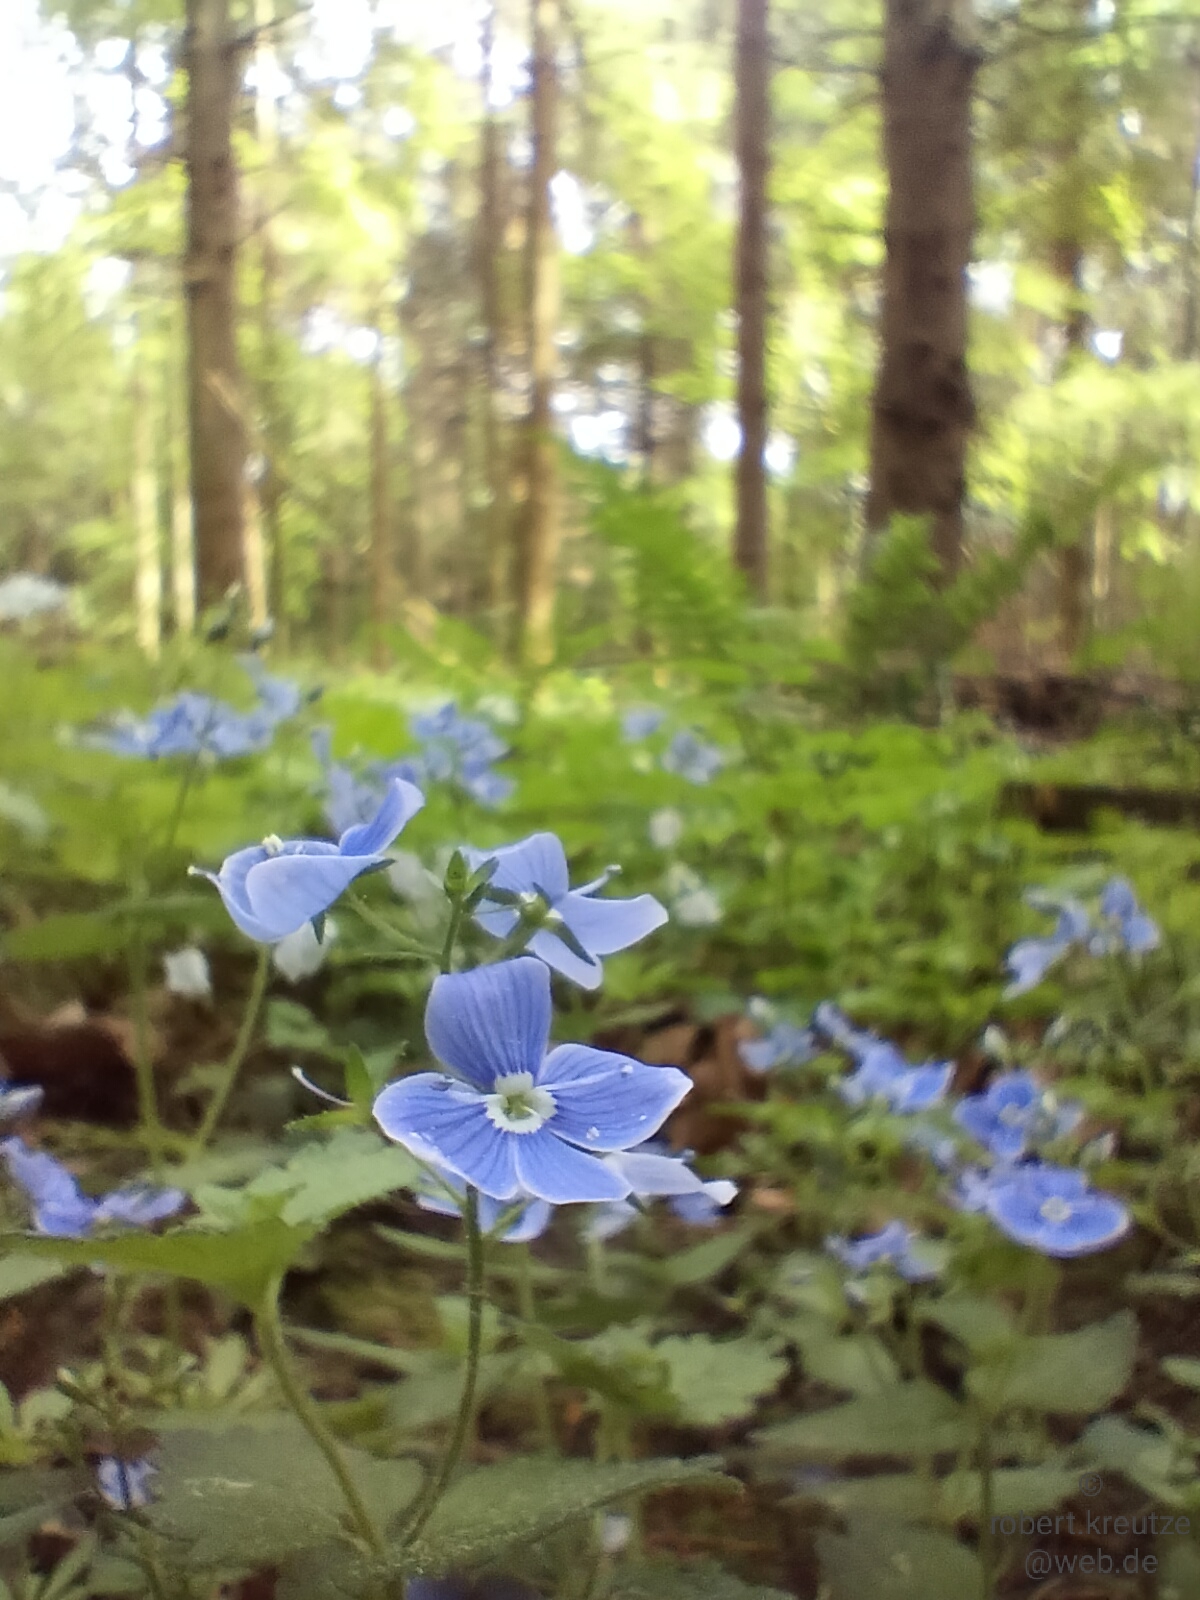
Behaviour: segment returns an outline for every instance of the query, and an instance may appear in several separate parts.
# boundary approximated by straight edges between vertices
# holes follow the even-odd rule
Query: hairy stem
[[[260,948],[255,974],[237,1038],[225,1065],[223,1075],[206,1108],[201,1124],[192,1141],[191,1154],[197,1155],[205,1148],[215,1130],[249,1050],[264,999],[270,970],[271,948],[265,945]]]

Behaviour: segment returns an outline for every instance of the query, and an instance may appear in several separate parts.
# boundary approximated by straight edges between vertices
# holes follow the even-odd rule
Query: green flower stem
[[[523,1322],[530,1326],[537,1326],[536,1302],[532,1271],[532,1258],[529,1245],[525,1243],[511,1247],[519,1251],[518,1270],[516,1281],[519,1311]],[[549,1454],[557,1454],[557,1441],[553,1416],[545,1386],[540,1377],[536,1381],[534,1404],[537,1429],[542,1449]]]
[[[468,1186],[463,1211],[467,1248],[468,1341],[464,1378],[458,1411],[450,1438],[439,1466],[430,1476],[414,1504],[398,1542],[402,1548],[410,1546],[427,1524],[448,1485],[461,1457],[473,1420],[482,1342],[484,1298],[484,1244],[478,1218],[478,1195],[473,1187]]]
[[[174,806],[168,822],[163,848],[163,855],[169,854],[173,848],[191,789],[199,769],[200,753],[198,748],[190,755],[183,771]]]
[[[147,1005],[147,954],[144,925],[136,915],[128,939],[127,950],[134,1030],[134,1063],[141,1136],[156,1172],[162,1172],[164,1130],[159,1116],[153,1066]],[[141,885],[135,893],[140,899]]]
[[[980,1416],[977,1450],[977,1464],[980,1486],[980,1513],[978,1550],[981,1572],[981,1600],[993,1600],[997,1573],[997,1560],[996,1543],[993,1528],[994,1502],[994,1479],[990,1417]]]
[[[453,954],[463,916],[463,898],[457,895],[451,902],[450,916],[445,939],[440,958],[440,970],[443,975],[448,974],[452,971]]]
[[[205,1148],[213,1134],[248,1053],[264,999],[270,971],[271,947],[264,944],[260,949],[255,974],[237,1038],[225,1065],[223,1077],[214,1092],[207,1106],[200,1126],[192,1142],[191,1153],[196,1156]]]
[[[278,1273],[272,1279],[255,1314],[254,1321],[260,1351],[270,1366],[288,1404],[325,1459],[338,1483],[356,1529],[375,1557],[385,1555],[385,1544],[353,1480],[336,1439],[326,1426],[311,1398],[297,1378],[288,1356],[279,1309],[279,1298],[284,1274]]]

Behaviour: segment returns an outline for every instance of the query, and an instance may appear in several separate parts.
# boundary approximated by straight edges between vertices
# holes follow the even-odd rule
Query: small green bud
[[[453,900],[460,900],[467,891],[471,876],[466,860],[460,850],[455,850],[446,869],[443,885],[446,895]]]

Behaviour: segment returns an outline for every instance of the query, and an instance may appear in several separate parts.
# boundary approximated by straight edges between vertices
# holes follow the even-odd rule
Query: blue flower
[[[652,736],[662,725],[665,714],[661,709],[654,707],[640,707],[631,709],[624,713],[621,719],[621,730],[624,741],[630,743],[640,742]]]
[[[724,766],[724,758],[717,748],[703,741],[691,730],[682,730],[675,734],[661,758],[663,768],[694,784],[701,785],[709,783]]]
[[[543,1600],[538,1592],[522,1582],[509,1577],[486,1577],[407,1578],[405,1585],[406,1600]]]
[[[1055,1258],[1070,1258],[1090,1254],[1115,1244],[1129,1230],[1131,1219],[1127,1208],[1112,1195],[1090,1189],[1085,1173],[1040,1163],[998,1169],[984,1188],[984,1209],[999,1229],[1016,1242]]]
[[[840,1236],[829,1236],[825,1242],[825,1249],[853,1274],[860,1275],[881,1264],[889,1265],[905,1280],[913,1283],[930,1281],[938,1276],[938,1269],[920,1255],[920,1239],[900,1221],[893,1221],[877,1233],[852,1241]]]
[[[869,1046],[860,1057],[856,1071],[836,1084],[837,1092],[847,1104],[856,1108],[878,1100],[895,1114],[911,1114],[929,1109],[944,1098],[954,1073],[954,1062],[929,1063],[910,1068],[896,1047],[883,1040]]]
[[[813,1030],[800,1028],[787,1022],[779,1022],[772,1027],[765,1037],[739,1043],[739,1055],[744,1065],[753,1073],[763,1074],[781,1065],[802,1065],[813,1058],[818,1049]]]
[[[953,1110],[954,1121],[999,1159],[1011,1162],[1020,1158],[1032,1144],[1048,1142],[1071,1131],[1082,1118],[1083,1108],[1073,1103],[1059,1105],[1028,1072],[1010,1072],[995,1078],[984,1093],[964,1097]]]
[[[689,1090],[692,1082],[677,1068],[652,1066],[579,1044],[562,1044],[546,1054],[551,1020],[550,973],[540,961],[525,957],[435,979],[426,1007],[425,1032],[432,1053],[452,1074],[425,1071],[386,1086],[377,1098],[373,1112],[384,1133],[427,1161],[429,1157],[494,1200],[529,1196],[556,1204],[623,1199],[633,1190],[629,1179],[600,1159],[603,1153],[627,1150],[656,1131]]]
[[[1114,877],[1104,886],[1100,901],[1100,916],[1109,926],[1093,933],[1090,945],[1093,954],[1107,954],[1114,948],[1122,948],[1130,954],[1143,954],[1158,947],[1162,939],[1158,927],[1140,906],[1130,882],[1122,877]]]
[[[714,1226],[722,1219],[722,1213],[737,1195],[737,1186],[730,1181],[717,1179],[705,1182],[698,1192],[678,1195],[668,1198],[667,1205],[678,1218],[694,1226]]]
[[[542,918],[528,942],[528,950],[557,971],[589,990],[599,987],[604,972],[599,958],[629,948],[667,921],[666,909],[649,893],[630,899],[597,899],[591,893],[606,881],[608,874],[576,890],[570,890],[565,850],[554,833],[537,833],[516,844],[492,850],[464,850],[464,855],[474,871],[493,858],[497,863],[487,891],[499,890],[508,896],[525,898],[522,907],[485,898],[475,920],[494,937],[505,938],[517,928],[522,913]],[[586,959],[557,935],[564,927]]]
[[[483,719],[460,716],[454,702],[450,701],[433,711],[413,717],[409,727],[423,745],[414,765],[425,782],[454,782],[477,803],[490,808],[502,803],[516,787],[512,779],[493,771],[493,764],[508,753],[508,748]]]
[[[0,1150],[12,1180],[25,1194],[33,1208],[35,1231],[52,1237],[77,1238],[88,1236],[98,1227],[114,1222],[142,1226],[170,1217],[187,1202],[183,1191],[138,1185],[128,1186],[97,1199],[83,1195],[73,1175],[47,1152],[31,1150],[20,1138],[10,1137],[0,1141]]]
[[[306,699],[305,693],[295,682],[278,678],[267,673],[261,661],[256,655],[246,654],[238,658],[240,664],[252,679],[261,705],[268,718],[276,724],[290,719],[298,714]]]
[[[1089,937],[1090,923],[1086,909],[1075,900],[1053,901],[1036,890],[1025,896],[1029,902],[1041,910],[1058,910],[1057,926],[1051,935],[1018,941],[1007,953],[1006,965],[1013,979],[1004,991],[1005,998],[1012,998],[1029,991],[1040,983],[1049,969],[1073,947],[1081,944]]]
[[[698,1226],[711,1226],[720,1220],[720,1212],[737,1197],[737,1185],[728,1180],[704,1180],[689,1167],[690,1152],[668,1153],[663,1141],[650,1139],[628,1151],[610,1154],[602,1159],[630,1183],[632,1194],[639,1199],[666,1197],[669,1209],[682,1220]],[[615,1236],[634,1221],[640,1211],[627,1200],[619,1200],[596,1208],[584,1231],[585,1238],[599,1242]]]
[[[813,1013],[813,1027],[815,1031],[858,1060],[871,1048],[880,1043],[878,1036],[868,1031],[857,1029],[846,1015],[832,1002],[826,1001],[818,1004]]]
[[[217,874],[191,868],[192,873],[209,878],[217,887],[234,922],[250,938],[261,943],[275,943],[321,917],[355,879],[386,864],[385,849],[425,803],[419,790],[400,780],[393,780],[375,817],[342,833],[338,843],[308,839],[282,841],[272,836],[258,846],[247,847],[228,857]]]
[[[44,1090],[40,1085],[23,1086],[0,1082],[0,1121],[12,1121],[36,1111],[40,1105],[44,1096]]]
[[[111,1509],[122,1511],[143,1508],[151,1502],[149,1480],[157,1471],[157,1467],[147,1459],[128,1461],[105,1455],[96,1465],[97,1490]]]
[[[541,1236],[550,1222],[553,1208],[547,1201],[531,1197],[524,1204],[501,1237],[504,1242],[518,1243],[529,1242]],[[464,1187],[454,1174],[439,1169],[441,1179],[457,1198],[453,1199],[443,1192],[425,1188],[417,1192],[416,1199],[421,1209],[437,1215],[461,1217],[466,1198]],[[493,1233],[504,1216],[511,1213],[520,1199],[503,1202],[481,1193],[478,1203],[478,1222],[486,1234]]]

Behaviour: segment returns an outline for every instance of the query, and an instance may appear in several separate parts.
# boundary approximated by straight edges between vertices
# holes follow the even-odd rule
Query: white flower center
[[[535,1086],[532,1073],[522,1072],[506,1075],[495,1080],[492,1093],[485,1095],[484,1100],[487,1116],[494,1125],[504,1131],[525,1134],[535,1132],[556,1113],[556,1102],[549,1091]]]
[[[998,1120],[1007,1127],[1015,1128],[1020,1127],[1026,1122],[1030,1114],[1028,1109],[1014,1103],[1010,1103],[1001,1109],[998,1115]]]
[[[277,835],[273,834],[265,837],[262,842],[262,846],[270,856],[274,857],[281,853],[283,846],[283,840]]]
[[[1073,1208],[1069,1202],[1058,1196],[1051,1196],[1039,1207],[1039,1214],[1042,1219],[1052,1225],[1062,1225],[1068,1222],[1073,1214]]]

